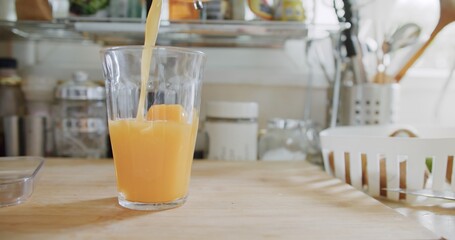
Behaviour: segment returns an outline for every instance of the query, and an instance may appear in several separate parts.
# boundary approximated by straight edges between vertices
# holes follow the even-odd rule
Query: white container
[[[208,158],[218,160],[257,160],[257,146],[258,126],[257,122],[258,112],[258,107],[257,103],[251,102],[210,102],[207,104],[205,128],[209,139],[209,145]]]
[[[339,127],[327,129],[320,133],[325,169],[329,174],[333,175],[360,190],[364,191],[373,196],[384,196],[393,200],[405,199],[409,201],[417,200],[413,196],[390,192],[386,192],[383,188],[431,189],[439,191],[444,190],[455,191],[455,169],[454,165],[455,147],[455,127],[415,127],[407,125],[383,125],[381,126],[361,126]],[[418,137],[389,137],[392,133],[401,129],[405,129],[415,133]],[[428,161],[432,162],[432,172],[428,172],[427,165]]]

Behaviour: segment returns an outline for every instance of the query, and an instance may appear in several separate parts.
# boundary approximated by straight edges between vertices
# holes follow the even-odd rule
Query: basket
[[[325,169],[328,173],[365,192],[374,197],[382,196],[392,200],[400,200],[415,201],[416,197],[399,193],[385,191],[384,188],[394,188],[448,190],[455,191],[455,173],[453,156],[455,156],[455,127],[415,127],[407,125],[374,125],[372,126],[353,126],[329,128],[320,132],[321,144]],[[389,137],[392,133],[402,129],[415,133],[419,137]]]

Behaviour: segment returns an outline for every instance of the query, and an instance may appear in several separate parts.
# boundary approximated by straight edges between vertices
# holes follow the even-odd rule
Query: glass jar
[[[285,160],[305,160],[308,146],[307,140],[301,129],[301,121],[292,119],[273,119],[268,121],[268,125],[267,132],[259,139],[259,159],[264,161]]]
[[[74,157],[97,158],[106,157],[107,151],[107,122],[104,87],[100,85],[88,80],[88,75],[84,72],[78,71],[73,74],[72,80],[64,82],[56,87],[55,92],[56,101],[53,109],[55,145],[56,155],[62,157]]]
[[[301,121],[300,123],[300,127],[301,131],[305,138],[306,142],[306,160],[314,164],[319,165],[323,165],[323,162],[321,150],[320,139],[319,134],[321,130],[320,126],[317,123],[310,120],[305,120],[307,121]]]

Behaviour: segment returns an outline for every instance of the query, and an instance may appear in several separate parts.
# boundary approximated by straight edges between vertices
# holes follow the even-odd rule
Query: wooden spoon
[[[451,23],[455,21],[455,0],[440,0],[440,17],[438,23],[428,39],[424,44],[407,62],[396,75],[397,76],[394,77],[397,83],[401,80],[408,70],[422,54],[439,32],[446,26]]]

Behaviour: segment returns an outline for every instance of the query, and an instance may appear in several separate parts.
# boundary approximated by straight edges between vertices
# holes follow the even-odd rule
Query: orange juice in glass
[[[141,66],[142,46],[129,46],[125,47],[113,47],[102,50],[103,69],[106,85],[109,129],[116,171],[119,204],[124,207],[137,210],[161,210],[180,206],[186,201],[198,125],[202,75],[205,62],[205,55],[201,52],[187,49],[171,47],[154,47],[145,84],[141,84]],[[141,98],[141,85],[146,87]]]

